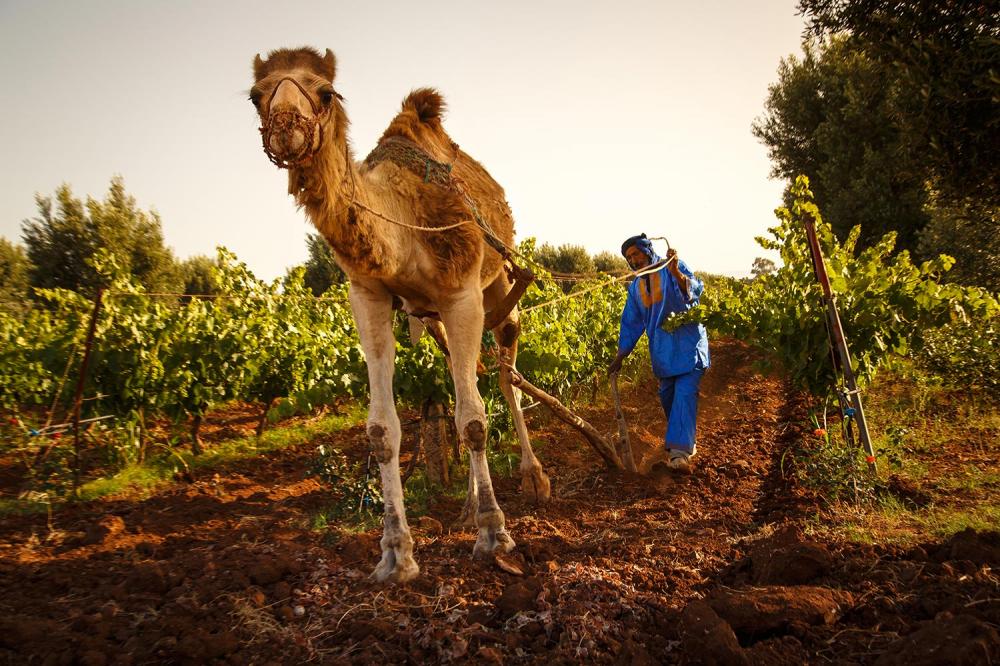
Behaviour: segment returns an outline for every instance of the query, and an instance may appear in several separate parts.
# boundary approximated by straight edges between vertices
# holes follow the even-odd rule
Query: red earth
[[[112,498],[74,505],[57,512],[52,532],[43,516],[4,517],[0,523],[0,662],[12,664],[68,664],[502,663],[731,664],[872,663],[884,664],[997,663],[1000,659],[1000,579],[1000,534],[965,531],[944,543],[906,549],[820,542],[803,535],[803,520],[817,511],[815,501],[782,472],[782,454],[807,431],[804,403],[779,380],[752,370],[753,353],[737,342],[713,341],[713,367],[703,379],[697,463],[692,475],[673,474],[661,465],[663,418],[653,378],[642,379],[622,393],[641,477],[610,472],[572,429],[536,410],[529,412],[529,425],[552,483],[552,501],[539,507],[521,498],[518,478],[494,471],[496,491],[517,548],[503,564],[471,559],[475,533],[452,526],[462,501],[445,495],[431,499],[427,516],[411,518],[421,575],[408,585],[383,586],[367,578],[378,559],[380,530],[314,529],[313,517],[330,503],[330,492],[306,474],[318,444],[337,447],[354,463],[367,459],[363,425],[203,474],[192,483],[177,483],[146,498]],[[206,441],[252,429],[257,417],[239,409],[213,414],[206,425]],[[578,411],[601,431],[615,432],[614,412],[605,398]]]

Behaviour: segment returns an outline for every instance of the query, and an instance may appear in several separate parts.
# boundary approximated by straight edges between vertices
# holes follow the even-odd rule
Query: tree
[[[185,295],[214,295],[222,292],[216,276],[219,265],[218,261],[203,255],[196,255],[181,262],[178,266],[178,275]]]
[[[600,272],[613,273],[627,272],[629,269],[628,265],[624,258],[615,253],[606,250],[594,255],[593,260],[596,270]]]
[[[307,237],[307,244],[309,256],[305,264],[304,282],[314,295],[319,296],[326,292],[333,285],[346,283],[346,276],[342,269],[335,262],[332,250],[329,245],[320,235],[310,233]]]
[[[754,258],[751,274],[756,278],[773,273],[778,269],[775,262],[770,259],[761,257]]]
[[[593,273],[596,269],[594,261],[583,246],[568,244],[561,245],[557,248],[548,243],[544,243],[536,249],[535,260],[547,269],[555,272],[572,274]]]
[[[995,209],[1000,203],[1000,160],[995,159],[1000,142],[1000,125],[997,121],[997,101],[1000,97],[1000,77],[996,68],[1000,58],[1000,18],[995,4],[932,0],[800,0],[799,9],[807,19],[809,32],[817,36],[848,32],[851,45],[886,69],[887,83],[896,88],[902,101],[894,122],[909,160],[926,164],[943,199],[975,199]]]
[[[10,242],[4,238],[0,238],[0,309],[15,314],[23,311],[29,292],[28,274],[31,267],[23,248]]]
[[[995,293],[1000,292],[1000,239],[997,209],[972,199],[943,201],[933,193],[927,208],[930,215],[930,221],[920,234],[918,252],[921,256],[928,257],[941,252],[956,259],[955,266],[946,275],[949,281],[961,284],[981,286]]]
[[[533,256],[535,261],[549,270],[554,270],[558,260],[558,250],[552,245],[548,243],[543,243],[535,248]]]
[[[123,180],[117,176],[112,179],[106,198],[102,202],[88,197],[86,203],[74,197],[68,185],[59,186],[54,198],[36,195],[39,217],[22,222],[22,235],[31,265],[29,280],[32,286],[42,288],[64,288],[90,295],[103,285],[103,279],[88,261],[100,250],[107,250],[124,270],[137,278],[146,289],[152,291],[168,291],[178,288],[176,265],[172,252],[164,244],[161,221],[157,213],[140,211],[134,198],[126,193]]]
[[[799,173],[809,176],[817,202],[839,239],[844,240],[856,224],[862,227],[860,247],[870,247],[889,231],[897,231],[897,249],[916,250],[919,233],[930,218],[924,210],[926,173],[906,156],[911,155],[894,123],[902,103],[889,70],[852,46],[846,38],[836,37],[826,41],[806,42],[802,60],[792,56],[781,61],[778,82],[770,87],[764,116],[754,121],[753,132],[767,147],[774,164],[772,175],[792,181]]]

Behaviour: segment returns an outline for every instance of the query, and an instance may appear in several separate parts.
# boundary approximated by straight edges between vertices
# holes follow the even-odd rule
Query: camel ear
[[[253,66],[255,79],[258,80],[262,78],[262,75],[265,64],[258,52],[255,56]]]
[[[336,71],[336,60],[334,55],[330,49],[326,49],[325,55],[323,59],[325,72],[324,72],[327,77],[332,83],[335,77]]]

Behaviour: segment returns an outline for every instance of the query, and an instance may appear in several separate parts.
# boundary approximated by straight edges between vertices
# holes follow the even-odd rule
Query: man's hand
[[[670,272],[676,276],[681,274],[678,266],[679,264],[679,260],[677,256],[677,252],[674,248],[669,248],[666,257],[667,265]]]
[[[682,291],[687,292],[688,288],[688,283],[687,276],[682,273],[679,268],[679,261],[676,250],[670,247],[667,252],[667,265],[668,269],[677,281]]]
[[[621,370],[622,362],[625,357],[626,356],[619,351],[615,358],[608,367],[608,373],[609,375],[618,373]]]

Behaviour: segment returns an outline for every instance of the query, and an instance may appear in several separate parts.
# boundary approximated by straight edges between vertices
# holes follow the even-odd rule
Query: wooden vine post
[[[449,472],[449,457],[450,449],[449,440],[450,430],[448,421],[449,415],[445,406],[441,403],[428,399],[423,403],[421,418],[419,425],[420,432],[419,439],[423,443],[424,457],[427,477],[431,482],[445,486],[450,483]]]
[[[94,305],[90,319],[84,351],[74,397],[73,414],[72,420],[74,436],[73,489],[75,495],[79,493],[81,464],[80,459],[80,417],[83,391],[95,336],[98,317],[101,307],[105,288],[99,288],[95,296]]]

